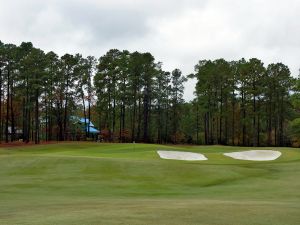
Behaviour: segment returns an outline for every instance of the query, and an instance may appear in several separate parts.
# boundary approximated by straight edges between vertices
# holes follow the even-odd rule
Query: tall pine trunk
[[[7,78],[7,94],[6,111],[6,115],[5,132],[5,142],[8,143],[9,137],[9,109],[10,103],[9,105],[10,95],[10,69],[8,65]]]
[[[135,130],[136,114],[136,100],[137,92],[136,87],[134,87],[133,100],[133,109],[131,123],[131,142],[135,141]]]
[[[270,98],[270,100],[268,110],[268,122],[267,120],[268,128],[268,146],[271,146],[272,144],[272,98]]]
[[[35,139],[35,144],[39,144],[40,141],[39,136],[39,102],[38,100],[39,96],[39,92],[38,87],[35,92],[35,132],[34,136],[35,134],[34,141]]]
[[[253,99],[253,138],[252,136],[253,140],[253,143],[252,143],[255,148],[257,145],[256,134],[257,130],[256,125],[256,97],[254,94]]]
[[[141,97],[139,97],[138,106],[138,120],[137,135],[137,140],[140,141],[141,129],[141,122],[142,118],[141,113]]]
[[[91,98],[90,100],[91,96],[89,94],[88,101],[88,121],[89,121],[87,134],[90,139],[90,131],[91,117]]]
[[[242,127],[242,145],[245,146],[246,144],[246,124],[245,126],[246,115],[245,100],[245,95],[243,90],[242,93],[242,114],[243,118]]]
[[[10,105],[11,121],[11,142],[15,141],[15,119],[13,105],[13,96],[14,90],[13,81],[12,81],[10,86],[11,88],[10,101]]]
[[[148,141],[148,127],[149,111],[149,101],[148,92],[146,89],[146,93],[144,94],[143,107],[144,105],[143,112],[143,132],[144,130],[143,136],[143,140],[146,144]]]
[[[0,67],[0,145],[2,142],[3,133],[2,126],[2,71]]]
[[[84,95],[83,90],[81,94],[82,96],[83,107],[84,117],[84,127],[85,139],[85,141],[87,136],[88,138],[87,123],[87,118],[85,104]]]
[[[230,144],[235,145],[235,103],[233,98],[232,100],[232,126],[231,124],[232,128],[232,139],[231,137],[232,141],[231,141],[232,143]],[[234,93],[233,94],[234,96]]]

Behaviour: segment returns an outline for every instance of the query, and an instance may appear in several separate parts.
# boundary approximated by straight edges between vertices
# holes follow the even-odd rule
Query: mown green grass
[[[257,162],[234,160],[221,154],[227,152],[254,149],[250,148],[219,146],[173,146],[138,144],[63,143],[58,144],[0,149],[0,224],[50,224],[92,224],[168,224],[247,225],[264,224],[293,225],[300,224],[300,149],[282,148],[258,148],[262,149],[273,149],[281,151],[282,155],[279,159],[269,162]],[[188,151],[204,153],[208,157],[209,161],[192,162],[165,160],[159,158],[156,152],[157,149]]]

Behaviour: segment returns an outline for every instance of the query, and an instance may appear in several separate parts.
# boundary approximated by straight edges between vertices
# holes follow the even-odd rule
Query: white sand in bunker
[[[188,152],[174,151],[168,151],[158,150],[157,152],[160,157],[161,158],[166,159],[179,160],[194,161],[198,161],[207,160],[207,159],[203,154],[197,153]]]
[[[280,157],[282,152],[270,150],[250,150],[248,151],[236,152],[228,153],[224,153],[224,155],[232,158],[242,160],[261,161],[269,161],[274,160]]]

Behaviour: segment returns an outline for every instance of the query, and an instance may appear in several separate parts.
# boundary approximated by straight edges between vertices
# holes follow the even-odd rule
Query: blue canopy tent
[[[88,120],[90,119],[80,118],[80,122],[81,124],[85,124],[86,122],[86,132],[89,132],[93,134],[98,134],[101,132],[95,128],[94,124],[90,121]]]
[[[79,119],[80,123],[84,123],[83,124],[86,122],[88,126],[88,123],[90,127],[95,127],[93,123],[88,120],[90,119],[85,118],[87,119],[83,118],[81,118]]]
[[[80,124],[80,125],[85,132],[88,132],[89,130],[89,133],[94,134],[99,134],[100,132],[99,130],[95,128],[94,124],[91,121],[90,122],[88,118],[84,119],[86,118],[80,118],[76,116],[72,116],[71,119],[72,119],[74,124]],[[86,122],[86,127],[85,125]]]
[[[95,128],[91,126],[89,128],[89,132],[93,134],[98,134],[101,132]],[[88,127],[86,127],[86,132],[88,132]]]
[[[80,123],[84,125],[86,122],[86,126],[85,128],[86,132],[90,132],[92,134],[98,134],[101,132],[95,128],[94,124],[90,121],[88,120],[90,119],[80,118]]]

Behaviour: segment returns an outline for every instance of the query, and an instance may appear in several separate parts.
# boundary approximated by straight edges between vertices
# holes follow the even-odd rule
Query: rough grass
[[[274,149],[282,152],[282,156],[277,160],[269,162],[240,161],[221,155],[225,152],[245,150],[250,148],[215,146],[172,146],[137,144],[62,143],[58,144],[0,149],[0,224],[50,224],[88,224],[188,224],[227,225],[243,224],[247,225],[264,224],[292,225],[299,224],[300,218],[300,149],[282,148],[258,148],[262,149]],[[160,159],[156,153],[157,149],[189,151],[205,153],[209,160],[197,162],[174,161]]]

